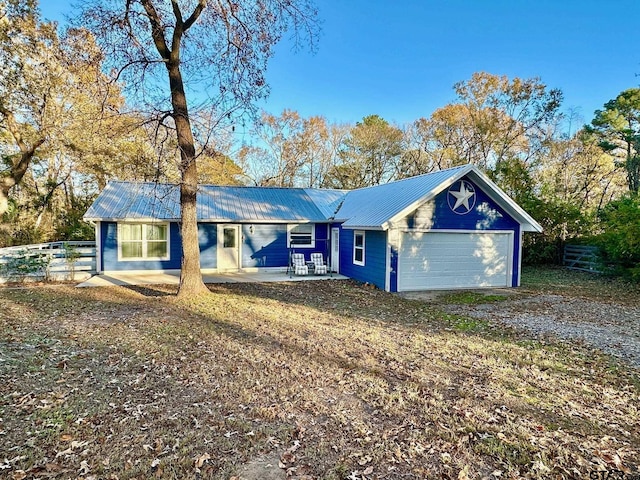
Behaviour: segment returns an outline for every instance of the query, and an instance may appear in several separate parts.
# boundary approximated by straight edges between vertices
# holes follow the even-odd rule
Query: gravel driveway
[[[515,327],[526,329],[537,335],[554,335],[564,339],[579,341],[622,359],[635,367],[640,368],[640,307],[553,294],[539,294],[533,296],[515,295],[504,301],[474,305],[440,305],[444,310],[450,313],[464,315],[493,322],[503,323]]]

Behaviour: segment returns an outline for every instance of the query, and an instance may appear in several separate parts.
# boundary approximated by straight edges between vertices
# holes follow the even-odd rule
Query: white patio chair
[[[308,267],[305,262],[304,255],[300,253],[293,253],[291,256],[292,265],[294,274],[299,275],[308,275],[309,271],[308,272]]]
[[[318,275],[323,274],[327,274],[328,272],[327,266],[324,262],[322,253],[312,253],[310,257],[312,262],[314,263],[314,273]]]

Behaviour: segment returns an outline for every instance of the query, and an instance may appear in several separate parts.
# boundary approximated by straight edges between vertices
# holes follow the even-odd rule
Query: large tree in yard
[[[56,24],[40,20],[37,0],[8,0],[0,3],[0,214],[3,219],[0,229],[5,236],[10,216],[18,210],[27,210],[37,204],[44,208],[51,206],[49,200],[62,184],[70,185],[71,172],[94,176],[104,163],[104,158],[112,158],[115,151],[122,151],[122,134],[130,131],[133,120],[118,114],[123,101],[118,86],[102,73],[102,53],[95,43],[92,35],[85,29],[70,29],[58,36]],[[30,189],[35,195],[24,195]]]
[[[382,184],[394,179],[397,173],[397,169],[403,152],[403,133],[401,129],[389,123],[378,115],[368,115],[355,125],[347,136],[339,153],[342,163],[333,166],[327,176],[327,183],[334,188],[352,189]]]
[[[0,217],[9,209],[9,192],[22,181],[33,160],[51,137],[60,122],[58,97],[65,83],[65,73],[56,56],[59,51],[59,41],[53,24],[40,21],[36,0],[12,0],[0,3],[0,65],[2,71],[0,75],[0,144],[2,159],[0,166]]]
[[[429,119],[418,119],[412,127],[411,152],[403,160],[403,170],[415,174],[471,162],[485,171],[496,180],[501,181],[505,171],[513,169],[514,165],[529,168],[545,148],[550,134],[550,126],[555,122],[562,99],[562,93],[557,89],[550,89],[538,78],[522,79],[496,75],[483,72],[475,72],[469,80],[456,83],[454,89],[458,97],[456,102],[436,110]]]
[[[602,110],[597,110],[591,124],[585,127],[586,131],[596,135],[600,142],[600,146],[606,151],[619,158],[619,163],[626,169],[629,189],[632,193],[640,191],[640,88],[632,88],[622,92],[614,99],[607,102]]]
[[[312,45],[317,35],[316,12],[310,0],[86,0],[82,5],[81,20],[95,33],[123,80],[136,89],[129,91],[130,97],[153,109],[159,121],[170,121],[169,126],[174,128],[180,155],[179,169],[181,175],[180,190],[182,253],[181,277],[178,296],[182,297],[207,291],[201,276],[196,213],[196,198],[198,186],[197,160],[200,149],[207,147],[195,137],[191,106],[209,110],[209,118],[217,118],[211,125],[219,127],[236,113],[250,111],[257,100],[267,95],[265,76],[267,62],[273,53],[273,48],[287,31],[291,31],[297,45],[302,39]]]

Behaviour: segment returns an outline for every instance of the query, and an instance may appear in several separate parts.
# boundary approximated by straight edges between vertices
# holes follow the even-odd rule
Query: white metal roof
[[[357,228],[387,230],[391,223],[404,217],[424,203],[428,201],[466,175],[482,188],[485,193],[497,203],[517,221],[521,224],[523,231],[542,232],[542,227],[475,166],[468,164],[466,165],[438,171],[409,178],[377,186],[364,188],[349,192],[335,217],[340,220],[344,220],[343,227],[353,229]]]
[[[453,183],[468,170],[469,165],[438,171],[376,186],[350,191],[340,209],[336,214],[336,219],[346,220],[343,225],[348,228],[386,229],[388,222],[409,207],[424,200],[441,187],[445,188]]]
[[[344,199],[348,192],[347,190],[336,190],[322,189],[306,188],[305,191],[324,216],[328,219],[332,218]]]
[[[404,217],[464,176],[474,181],[491,198],[519,223],[524,231],[542,232],[542,227],[476,167],[469,164],[380,185],[349,191],[327,189],[223,186],[201,185],[198,192],[197,216],[200,222],[244,222],[265,223],[306,222],[323,223],[333,221],[342,222],[342,227],[385,230],[395,221]],[[140,183],[112,181],[100,194],[83,217],[87,220],[178,220],[180,216],[179,205],[179,186],[172,184]]]
[[[337,190],[315,190],[295,188],[245,187],[202,185],[198,189],[197,204],[197,216],[199,221],[214,222],[327,222],[345,192]],[[179,186],[174,184],[164,184],[111,181],[100,194],[83,217],[88,220],[176,220],[180,218],[179,201]]]

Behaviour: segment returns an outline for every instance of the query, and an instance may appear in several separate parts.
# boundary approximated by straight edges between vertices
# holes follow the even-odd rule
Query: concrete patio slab
[[[283,272],[227,272],[229,273],[211,274],[203,274],[203,279],[205,283],[215,284],[218,283],[252,283],[275,282],[306,281],[337,280],[345,280],[348,278],[339,274],[325,275],[291,276],[287,273]],[[96,275],[77,285],[77,287],[122,286],[140,285],[163,284],[171,284],[175,285],[179,284],[179,273],[155,273],[133,274],[124,272],[116,274],[104,275]]]

